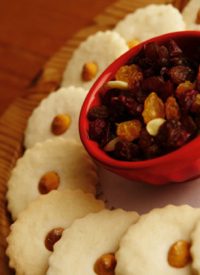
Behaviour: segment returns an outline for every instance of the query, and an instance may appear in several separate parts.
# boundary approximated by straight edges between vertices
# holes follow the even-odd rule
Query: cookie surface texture
[[[38,142],[41,142],[47,139],[53,139],[59,137],[57,136],[64,137],[73,138],[80,142],[78,127],[78,122],[80,110],[83,102],[87,93],[87,91],[81,88],[76,88],[72,86],[66,88],[62,88],[57,91],[50,94],[47,98],[43,99],[38,107],[34,109],[34,110],[28,121],[27,127],[25,131],[25,138],[24,143],[26,148],[29,148],[33,146]]]
[[[68,229],[64,231],[61,241],[55,245],[55,249],[49,260],[49,269],[47,273],[49,275],[62,275],[67,274],[80,275],[84,274],[91,275],[95,275],[94,266],[98,258],[107,253],[115,253],[119,245],[119,241],[129,226],[137,221],[139,216],[136,212],[127,212],[120,209],[115,210],[103,210],[97,213],[88,215],[81,219],[75,221]]]
[[[76,191],[66,190],[64,191],[53,191],[46,195],[42,196],[30,204],[28,208],[20,214],[18,219],[11,227],[11,232],[7,239],[8,243],[7,254],[10,260],[9,262],[10,266],[16,270],[16,274],[31,275],[45,275],[48,267],[48,257],[52,252],[47,249],[45,245],[45,241],[47,236],[50,231],[56,228],[66,228],[71,225],[74,220],[82,217],[89,213],[99,211],[104,208],[103,202],[97,200],[90,194],[86,194],[79,190]]]
[[[95,193],[98,180],[96,166],[83,148],[83,146],[75,141],[61,138],[59,138],[52,140],[48,140],[42,143],[38,143],[34,147],[27,150],[23,156],[17,162],[16,166],[13,170],[10,178],[8,182],[8,190],[7,194],[8,204],[8,208],[12,215],[13,219],[16,219],[19,213],[28,206],[29,203],[40,195],[50,192],[51,190],[68,188],[73,189],[81,189],[86,192]]]
[[[200,209],[195,209],[187,205],[179,206],[174,206],[170,205],[160,209],[155,209],[148,213],[142,216],[136,224],[130,227],[120,242],[120,247],[116,254],[117,263],[116,270],[116,275],[145,275],[150,274],[158,275],[162,274],[169,275],[181,274],[180,275],[192,274],[190,261],[185,261],[183,267],[175,267],[175,264],[179,264],[181,260],[189,259],[191,257],[179,258],[174,257],[172,248],[180,241],[180,243],[190,243],[190,236],[194,226],[200,216]],[[189,251],[184,251],[187,253],[181,256],[189,255]],[[171,260],[174,260],[173,265]]]
[[[80,45],[75,51],[71,59],[67,65],[66,69],[63,76],[62,86],[66,86],[70,85],[79,86],[84,88],[89,89],[101,73],[118,57],[128,50],[128,47],[125,41],[119,34],[112,31],[108,31],[104,32],[98,32],[95,34],[90,36],[83,42]],[[86,77],[91,76],[92,77]]]
[[[182,12],[183,18],[186,24],[186,26],[188,25],[197,23],[198,20],[200,25],[200,1],[198,0],[190,0],[188,4],[185,7]]]
[[[185,24],[183,20],[182,16],[178,10],[171,5],[156,5],[152,4],[147,6],[143,8],[138,9],[134,12],[128,15],[122,20],[118,23],[114,29],[116,31],[123,37],[124,37],[126,41],[131,41],[132,39],[136,39],[140,41],[143,41],[152,37],[171,32],[176,31],[181,31],[185,29]]]
[[[193,268],[195,273],[193,274],[200,274],[200,222],[199,220],[196,224],[194,229],[191,235],[191,241],[192,243],[191,248],[192,260],[193,258],[192,264],[192,268]]]

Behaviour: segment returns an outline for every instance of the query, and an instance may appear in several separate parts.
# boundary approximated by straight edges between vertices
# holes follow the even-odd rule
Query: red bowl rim
[[[88,132],[88,123],[87,114],[94,100],[95,96],[99,91],[103,84],[111,79],[118,68],[123,65],[131,58],[136,55],[145,44],[152,42],[164,43],[171,39],[188,38],[200,38],[200,31],[179,31],[165,34],[147,40],[143,42],[131,49],[126,52],[118,58],[103,72],[90,89],[85,99],[80,112],[79,123],[79,132],[81,140],[85,148],[90,155],[97,161],[106,166],[119,169],[131,169],[147,167],[158,165],[164,163],[168,163],[175,160],[179,161],[182,160],[184,154],[191,158],[191,148],[197,148],[199,144],[200,137],[197,137],[182,147],[172,152],[159,157],[147,160],[135,161],[123,161],[112,158],[108,155],[100,148],[96,142],[89,139]]]

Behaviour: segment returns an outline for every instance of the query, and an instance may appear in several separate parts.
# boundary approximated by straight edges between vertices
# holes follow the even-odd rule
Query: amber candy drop
[[[59,241],[62,236],[62,234],[64,230],[63,228],[59,227],[57,228],[55,228],[50,231],[47,235],[45,239],[45,246],[49,251],[53,251],[54,244],[58,241]]]
[[[182,268],[189,264],[191,262],[190,247],[190,243],[184,240],[180,240],[176,242],[170,247],[168,254],[168,262],[170,266],[177,268]]]
[[[116,262],[115,255],[112,253],[102,255],[95,263],[94,268],[95,273],[99,275],[115,275],[114,268],[115,270]]]

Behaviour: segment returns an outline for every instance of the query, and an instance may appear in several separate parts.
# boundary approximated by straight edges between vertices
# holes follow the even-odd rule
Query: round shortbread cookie
[[[194,274],[200,275],[200,219],[196,224],[194,229],[192,233],[191,234],[191,244],[191,253],[193,261],[192,262],[192,267],[194,270]]]
[[[81,275],[85,274],[90,275],[95,275],[94,267],[97,260],[103,255],[109,253],[114,253],[118,249],[119,241],[129,226],[138,220],[139,216],[136,212],[127,212],[120,209],[115,210],[103,210],[95,214],[89,214],[83,218],[77,220],[67,229],[63,233],[61,241],[55,245],[54,252],[49,259],[49,268],[47,274],[50,275],[64,275],[66,274]]]
[[[53,140],[47,140],[42,143],[38,143],[32,148],[28,149],[25,153],[17,162],[16,166],[12,171],[11,176],[8,182],[8,190],[7,194],[8,204],[8,208],[12,215],[13,219],[16,219],[19,213],[26,208],[29,203],[40,195],[47,193],[54,189],[62,189],[66,188],[75,189],[79,188],[86,192],[92,193],[96,193],[96,185],[98,181],[96,166],[84,149],[83,146],[75,141],[61,138],[58,138]],[[49,176],[49,172],[54,174]]]
[[[48,268],[48,258],[51,253],[46,247],[45,243],[49,232],[56,228],[62,228],[64,229],[70,226],[75,219],[80,218],[91,212],[98,212],[104,208],[103,202],[97,200],[90,194],[86,194],[79,190],[74,191],[70,190],[65,190],[63,191],[53,191],[46,195],[42,196],[30,204],[28,208],[22,212],[16,222],[11,227],[11,232],[7,239],[8,243],[8,247],[6,252],[10,260],[9,265],[16,270],[16,275],[45,275]]]
[[[188,24],[189,25],[196,23],[197,18],[198,14],[199,12],[200,14],[200,1],[198,0],[190,0],[188,4],[185,7],[182,12],[182,15],[184,20],[186,24],[186,29]]]
[[[188,24],[187,26],[186,24],[186,29],[189,30],[193,30],[200,31],[200,24]]]
[[[71,59],[67,65],[66,69],[63,76],[62,86],[66,86],[71,85],[83,87],[89,89],[102,72],[118,57],[128,50],[128,47],[125,41],[118,33],[111,31],[107,31],[105,32],[98,32],[95,34],[90,36],[83,42],[80,45],[75,51]],[[86,71],[84,65],[89,64],[87,63],[92,63],[93,66],[88,66]],[[88,80],[84,79],[83,72]]]
[[[116,254],[117,263],[116,270],[116,275],[144,275],[149,274],[158,275],[162,274],[169,275],[175,275],[179,274],[181,275],[192,274],[190,261],[186,261],[183,267],[174,267],[175,263],[179,264],[178,260],[174,256],[173,252],[176,252],[176,245],[188,244],[188,251],[186,250],[186,254],[184,260],[189,260],[187,256],[189,252],[190,235],[196,222],[200,217],[200,209],[193,208],[187,205],[179,206],[174,206],[170,205],[160,209],[155,209],[148,213],[142,216],[136,224],[130,227],[120,242],[120,247]],[[175,260],[174,264],[169,263],[171,260]],[[184,255],[178,254],[177,256],[182,256]]]
[[[87,93],[87,91],[81,88],[70,86],[72,87],[62,88],[55,92],[51,93],[48,97],[41,101],[40,105],[36,108],[34,110],[28,121],[27,127],[25,131],[25,138],[24,143],[26,148],[32,147],[35,143],[43,141],[47,139],[57,138],[58,136],[73,138],[80,142],[78,127],[78,122],[80,110]],[[60,118],[55,121],[56,117],[61,116],[65,116]],[[54,125],[54,131],[52,129]],[[56,130],[57,134],[54,134]],[[67,127],[66,123],[69,124]],[[66,122],[67,119],[70,120]]]
[[[138,9],[134,12],[128,15],[122,20],[118,23],[114,29],[117,32],[123,37],[124,37],[126,41],[130,41],[133,39],[138,39],[139,41],[143,41],[152,37],[171,32],[176,31],[181,31],[185,29],[185,24],[182,17],[181,13],[176,8],[171,5],[156,5],[152,4],[142,8]]]

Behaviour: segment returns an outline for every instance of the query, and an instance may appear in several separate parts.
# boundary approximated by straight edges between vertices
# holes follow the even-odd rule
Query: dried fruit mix
[[[119,68],[114,77],[110,82],[113,85],[104,85],[100,94],[100,106],[95,106],[90,109],[88,113],[89,127],[89,138],[96,141],[103,150],[113,158],[126,161],[132,161],[145,160],[163,155],[181,147],[197,135],[200,127],[200,56],[188,54],[185,49],[181,49],[175,40],[171,40],[163,46],[153,42],[144,45],[143,49],[133,58],[123,66]]]

